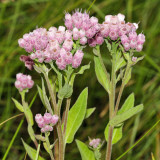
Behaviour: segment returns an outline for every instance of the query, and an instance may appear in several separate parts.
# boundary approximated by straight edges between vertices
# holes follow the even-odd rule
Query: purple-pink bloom
[[[45,113],[43,117],[41,114],[36,114],[35,119],[36,123],[37,123],[39,128],[41,128],[41,131],[42,133],[49,132],[53,131],[53,127],[58,121],[59,117],[56,115],[52,115],[49,113]]]
[[[101,139],[97,138],[98,139],[92,139],[89,144],[91,147],[96,148],[100,145]]]
[[[15,87],[21,92],[26,89],[29,89],[33,87],[34,83],[34,82],[31,77],[30,75],[25,75],[21,73],[18,73],[16,76]]]

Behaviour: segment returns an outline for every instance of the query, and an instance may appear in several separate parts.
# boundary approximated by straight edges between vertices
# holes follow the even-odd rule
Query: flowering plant
[[[83,121],[87,118],[94,112],[95,108],[87,109],[88,88],[86,88],[82,91],[74,105],[70,107],[73,90],[74,82],[76,75],[82,75],[84,71],[90,68],[90,63],[86,65],[82,65],[84,53],[83,49],[88,45],[93,48],[94,57],[95,71],[98,81],[105,89],[109,96],[109,122],[104,132],[107,143],[106,160],[110,160],[111,158],[112,145],[118,142],[122,137],[122,129],[125,121],[142,110],[144,105],[140,104],[134,108],[134,94],[132,93],[126,100],[120,109],[118,110],[122,93],[131,76],[132,67],[139,61],[143,59],[143,57],[134,57],[135,52],[139,52],[142,50],[145,37],[142,33],[137,35],[136,31],[139,25],[135,23],[124,22],[125,16],[121,14],[115,16],[107,15],[104,22],[101,25],[96,17],[90,17],[88,13],[77,10],[73,14],[65,13],[65,26],[51,27],[48,30],[44,28],[38,28],[31,32],[26,34],[20,39],[18,41],[20,47],[25,49],[28,55],[22,55],[20,59],[29,70],[35,70],[41,76],[42,82],[42,87],[37,85],[37,89],[41,100],[46,110],[43,117],[41,113],[35,115],[35,120],[40,130],[39,129],[40,134],[36,134],[33,128],[34,122],[33,114],[25,99],[27,92],[33,87],[34,83],[31,76],[20,73],[17,73],[15,85],[21,95],[22,103],[19,102],[13,98],[14,103],[19,110],[25,114],[28,125],[28,132],[37,149],[37,151],[23,141],[24,146],[31,159],[38,159],[43,160],[39,141],[42,143],[44,148],[52,160],[64,160],[66,144],[72,143],[76,133]],[[101,160],[101,154],[100,150],[103,146],[104,143],[98,138],[96,139],[89,139],[89,146],[85,145],[82,141],[76,140],[77,145],[79,149],[83,160]],[[112,68],[111,74],[107,71],[100,52],[100,46],[105,43],[110,53]],[[117,99],[115,94],[116,84],[120,81],[122,81],[121,87]],[[51,134],[54,133],[54,141],[52,145],[51,143],[53,140]],[[65,107],[62,107],[65,101]],[[46,91],[46,87],[48,88],[48,92]]]

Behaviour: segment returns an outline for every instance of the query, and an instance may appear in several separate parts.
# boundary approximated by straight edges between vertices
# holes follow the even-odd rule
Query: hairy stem
[[[51,85],[49,81],[49,80],[48,76],[45,72],[44,75],[47,85],[51,99],[53,110],[54,108],[54,112],[57,112],[57,108],[56,99],[53,91]]]
[[[130,63],[128,61],[127,65],[124,76],[122,80],[122,82],[118,96],[116,103],[114,115],[115,113],[115,116],[118,110],[121,98],[123,91],[125,87],[125,79],[127,78],[129,71],[130,67]]]
[[[51,158],[51,160],[55,160],[51,149],[50,148],[50,143],[47,133],[45,133],[46,143],[49,150],[49,154]]]
[[[114,112],[115,100],[115,96],[116,80],[116,74],[115,70],[116,60],[115,54],[117,53],[113,53],[112,56],[112,68],[111,81],[111,85],[109,97],[109,120],[111,120],[114,116]],[[112,146],[112,139],[113,131],[114,127],[110,126],[109,125],[108,141],[107,145],[106,156],[105,160],[111,160]]]
[[[54,154],[55,160],[58,160],[59,158],[59,154],[58,156],[59,152],[59,147],[58,143],[55,143],[54,150]],[[58,136],[57,133],[58,132],[55,132],[56,127],[54,127],[54,141],[56,141]]]
[[[28,128],[30,125],[30,130],[32,130],[32,132],[33,134],[29,133],[31,132],[28,132],[30,136],[30,137],[34,144],[37,149],[38,149],[38,143],[35,137],[34,136],[34,131],[31,124],[30,123],[28,118],[26,117],[28,117],[25,112],[25,108],[29,107],[27,103],[25,101],[25,93],[23,93],[21,94],[23,109],[24,107],[24,114],[26,118],[28,124]]]
[[[70,105],[71,99],[69,98],[68,97],[67,101],[65,113],[64,118],[64,127],[63,132],[65,138],[67,124],[68,116]]]
[[[64,160],[64,139],[62,129],[61,117],[60,112],[61,110],[62,100],[59,99],[58,104],[58,111],[57,115],[59,116],[59,120],[57,124],[57,129],[59,144],[59,160]]]

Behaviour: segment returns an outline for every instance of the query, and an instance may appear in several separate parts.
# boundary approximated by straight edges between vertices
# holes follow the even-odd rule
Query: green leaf
[[[71,97],[71,96],[73,92],[73,87],[70,85],[66,83],[59,91],[58,94],[58,98],[60,99],[67,98]]]
[[[31,125],[29,123],[28,126],[28,131],[29,135],[33,142],[34,141],[37,140],[35,138],[34,131]]]
[[[102,66],[98,57],[94,56],[95,68],[95,74],[96,72],[97,79],[99,82],[104,88],[107,92],[111,92],[109,90],[109,85],[110,83],[108,79],[107,80],[107,76]]]
[[[83,74],[85,71],[86,70],[90,68],[90,62],[89,64],[82,66],[77,73],[73,73],[71,77],[69,85],[70,84],[72,86],[73,86],[74,80],[76,76],[76,75],[81,74]]]
[[[36,158],[37,151],[24,142],[22,138],[22,140],[23,144],[25,149],[29,156],[32,160],[35,160]],[[46,160],[40,156],[39,155],[38,160]]]
[[[126,85],[129,81],[131,78],[131,74],[132,68],[130,68],[128,73],[127,76],[127,77],[124,82],[125,84]]]
[[[101,160],[101,154],[99,149],[95,149],[94,152],[94,153],[96,160]]]
[[[45,137],[41,135],[35,135],[35,138],[38,140],[42,141],[46,141]]]
[[[122,137],[122,133],[123,123],[122,125],[114,127],[112,138],[112,144],[114,144],[118,142]],[[108,141],[109,126],[109,124],[108,124],[105,129],[105,133],[104,131],[106,141]]]
[[[33,126],[34,124],[33,115],[30,108],[28,107],[27,103],[25,103],[24,112],[27,120],[30,125]]]
[[[49,149],[46,142],[43,142],[44,149],[49,153],[50,153]]]
[[[89,69],[90,67],[90,63],[92,62],[89,62],[89,64],[82,66],[80,69],[76,74],[83,74],[85,70]]]
[[[66,130],[65,143],[71,143],[73,140],[76,133],[83,121],[85,117],[87,104],[88,94],[88,88],[85,88],[81,93],[77,100],[73,106],[70,110],[68,116],[68,118]]]
[[[134,93],[131,93],[125,101],[123,105],[119,111],[118,110],[118,115],[128,110],[133,107],[134,107],[134,102],[135,100]]]
[[[86,113],[85,118],[86,119],[91,116],[92,113],[94,112],[96,108],[94,107],[95,108],[91,108],[87,109]]]
[[[122,56],[117,62],[116,64],[115,71],[119,71],[118,70],[126,65],[126,62],[124,58]]]
[[[18,109],[22,112],[24,112],[23,106],[15,99],[13,97],[12,99],[15,104],[15,105],[17,108]]]
[[[76,140],[76,143],[80,152],[82,160],[95,160],[94,154],[93,151],[90,150],[87,146],[87,145],[82,142],[78,140]]]
[[[130,118],[139,112],[143,110],[143,104],[141,104],[137,106],[130,109],[125,112],[121,113],[123,114],[117,115],[108,123],[112,126],[116,126],[121,123]]]
[[[42,89],[37,85],[38,92],[41,100],[43,104],[48,111],[49,112],[52,114],[53,114],[53,111],[50,104],[48,97],[47,98],[45,87],[43,77],[42,79]]]
[[[111,52],[111,48],[112,48],[111,44],[109,43],[107,39],[105,39],[105,41],[107,45],[108,50]]]

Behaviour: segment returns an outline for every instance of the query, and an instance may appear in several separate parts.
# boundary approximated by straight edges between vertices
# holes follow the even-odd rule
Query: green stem
[[[115,96],[116,80],[116,74],[115,70],[116,60],[115,53],[116,55],[115,51],[112,55],[112,67],[111,82],[111,87],[109,97],[109,120],[111,120],[114,116],[114,112],[115,100]],[[108,140],[106,154],[106,159],[104,160],[109,160],[111,159],[112,147],[112,141],[113,131],[114,127],[113,126],[109,126]]]
[[[110,82],[110,79],[105,66],[103,60],[103,59],[100,52],[100,46],[98,45],[96,46],[97,52],[97,54],[99,58],[101,64],[105,73],[107,77],[108,82]]]
[[[64,125],[63,132],[65,138],[67,124],[68,116],[70,105],[71,99],[69,98],[68,97],[67,101],[65,113],[64,120]]]
[[[26,113],[25,111],[27,107],[28,108],[30,109],[28,105],[25,101],[25,93],[24,91],[21,95],[23,108],[24,108],[24,114],[26,118],[28,126],[29,127],[30,125],[30,129],[32,133],[28,132],[32,141],[33,141],[36,147],[37,149],[38,147],[38,143],[34,135],[34,131],[32,125],[31,126],[29,118]]]
[[[57,111],[57,107],[56,100],[55,96],[50,83],[49,80],[48,75],[45,73],[43,73],[46,81],[49,92],[51,98],[52,106],[54,110],[55,113]]]
[[[59,120],[57,124],[57,129],[59,144],[59,160],[64,160],[64,139],[62,129],[61,117],[60,113],[61,109],[62,101],[60,98],[58,101],[58,110],[57,114],[59,118]]]
[[[50,142],[48,137],[48,133],[45,133],[46,142],[48,150],[49,150],[49,154],[51,158],[51,160],[54,160],[54,157],[51,149],[50,148]]]
[[[130,65],[130,61],[128,61],[124,76],[122,80],[122,82],[118,96],[116,103],[115,110],[115,114],[114,112],[115,116],[118,110],[119,106],[119,105],[121,98],[122,94],[126,84],[125,85],[125,81],[128,75],[130,67],[132,67]]]

